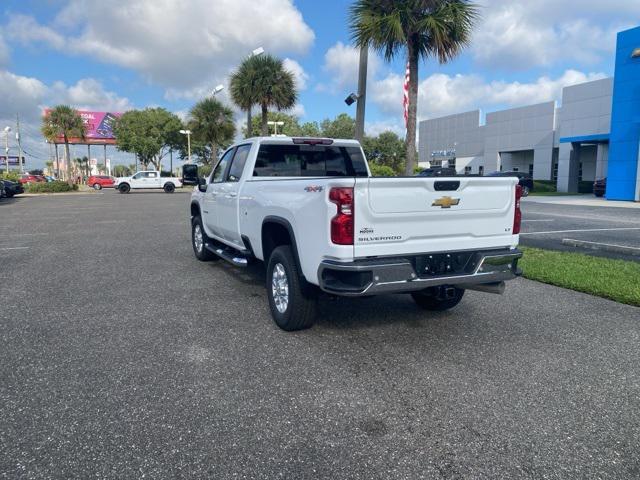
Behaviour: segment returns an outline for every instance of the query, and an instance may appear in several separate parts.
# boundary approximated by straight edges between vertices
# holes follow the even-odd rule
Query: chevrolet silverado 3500
[[[266,286],[270,309],[275,323],[284,330],[298,330],[311,326],[314,320],[318,293],[322,291],[332,295],[356,297],[392,293],[409,293],[419,307],[429,310],[445,310],[458,305],[466,289],[502,294],[505,282],[520,274],[517,263],[522,254],[517,248],[521,221],[520,202],[521,192],[517,178],[461,176],[449,177],[372,177],[359,143],[353,140],[317,138],[262,137],[244,140],[225,151],[208,178],[201,178],[191,197],[192,248],[200,261],[223,259],[242,268],[255,259],[266,263]]]

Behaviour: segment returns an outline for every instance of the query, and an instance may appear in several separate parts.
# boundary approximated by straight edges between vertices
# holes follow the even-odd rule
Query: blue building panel
[[[613,95],[606,197],[612,200],[633,200],[637,198],[637,182],[640,142],[640,58],[632,58],[632,53],[636,48],[640,48],[640,26],[619,33],[617,39],[616,57]]]

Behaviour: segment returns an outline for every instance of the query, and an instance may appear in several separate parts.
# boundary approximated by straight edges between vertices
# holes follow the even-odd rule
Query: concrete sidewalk
[[[596,207],[633,208],[640,208],[640,202],[620,201],[611,201],[601,198],[596,197],[592,194],[581,194],[577,195],[555,196],[536,196],[534,195],[523,198],[522,201],[524,202],[561,205],[570,205]]]

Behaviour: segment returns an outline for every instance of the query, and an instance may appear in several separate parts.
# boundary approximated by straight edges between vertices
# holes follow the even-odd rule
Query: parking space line
[[[0,247],[0,250],[4,251],[5,250],[19,250],[28,249],[31,247]]]
[[[562,240],[562,244],[577,247],[582,247],[619,253],[633,255],[640,255],[640,248],[630,246],[590,241],[565,238]]]
[[[45,236],[50,234],[48,233],[16,233],[12,234],[0,234],[0,237],[7,237],[26,236]]]
[[[522,220],[522,223],[543,222],[552,222],[556,220],[554,219],[529,219],[527,220]]]
[[[524,211],[525,214],[529,215],[531,214],[548,216],[553,217],[565,218],[585,220],[591,220],[608,222],[617,223],[629,223],[636,224],[639,222],[636,220],[623,220],[615,218],[598,216],[580,215],[561,214],[557,213],[542,212]]]
[[[611,231],[627,231],[640,230],[640,227],[621,227],[619,228],[608,228],[586,229],[560,230],[553,231],[531,232],[524,233],[520,233],[520,235],[541,235],[548,234],[571,233],[588,232]]]

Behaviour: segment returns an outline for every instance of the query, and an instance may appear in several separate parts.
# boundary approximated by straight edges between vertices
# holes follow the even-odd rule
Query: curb
[[[565,238],[567,239],[562,239],[562,244],[567,246],[588,248],[591,249],[635,256],[640,256],[640,248],[611,244],[571,239]]]

